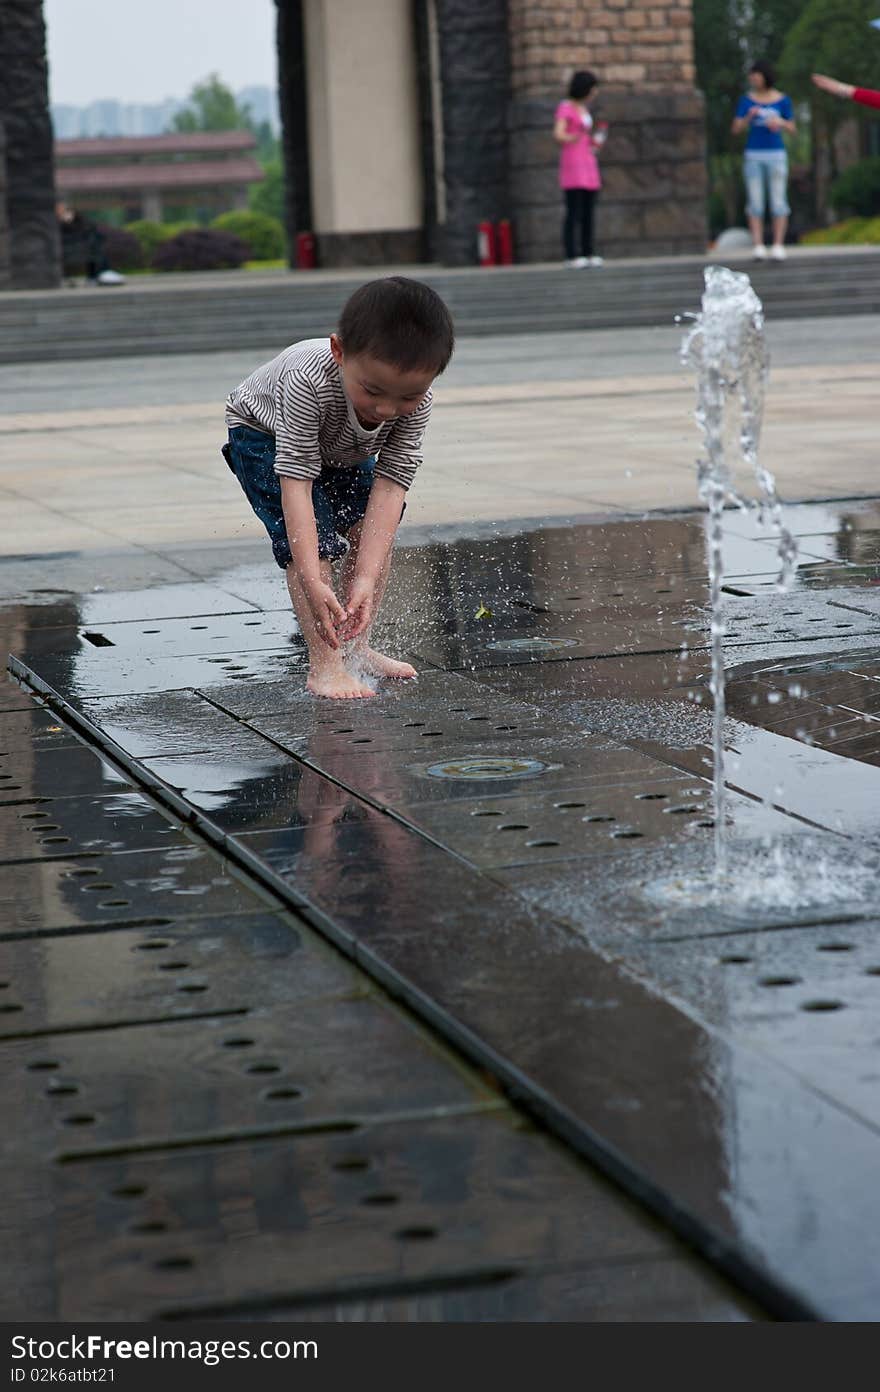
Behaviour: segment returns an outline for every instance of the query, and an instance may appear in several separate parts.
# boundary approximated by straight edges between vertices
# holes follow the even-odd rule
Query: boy
[[[222,451],[270,537],[276,562],[285,570],[291,601],[309,652],[308,691],[332,698],[368,697],[374,693],[356,674],[402,679],[416,677],[414,668],[370,649],[367,638],[385,589],[395,534],[405,509],[404,498],[421,459],[422,440],[431,409],[433,379],[446,368],[454,348],[454,333],[450,312],[432,289],[420,282],[395,276],[364,284],[350,297],[330,338],[299,341],[256,370],[229,395],[225,408],[230,440]],[[338,597],[333,589],[331,563],[344,556]],[[350,643],[347,671],[341,643]]]

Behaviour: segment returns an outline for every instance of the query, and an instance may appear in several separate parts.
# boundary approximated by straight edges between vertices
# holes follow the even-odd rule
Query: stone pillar
[[[143,190],[141,197],[141,217],[146,220],[158,222],[162,221],[163,212],[161,192],[157,189]]]
[[[495,221],[511,215],[509,173],[508,108],[510,65],[508,42],[508,0],[435,0],[441,78],[445,217],[440,239],[442,260],[451,265],[468,265],[476,262],[477,224],[483,220]]]
[[[593,110],[609,123],[609,138],[600,159],[603,187],[597,211],[597,251],[608,257],[703,252],[707,242],[705,140],[702,97],[695,90],[691,0],[566,0],[508,0],[511,43],[511,175],[517,258],[523,260],[558,260],[562,258],[561,237],[562,200],[557,181],[559,149],[552,137],[554,111],[574,70],[591,69],[601,81]]]
[[[307,80],[302,0],[276,0],[277,13],[278,86],[284,173],[284,202],[290,264],[296,265],[296,238],[298,233],[313,231],[307,100]]]
[[[422,179],[419,107],[416,74],[416,45],[410,0],[323,0],[305,0],[303,10],[308,77],[307,99],[313,219],[321,265],[335,266],[380,264],[422,260]]]
[[[0,290],[9,289],[11,285],[10,242],[6,197],[5,131],[0,122]]]
[[[44,26],[41,0],[0,0],[0,52],[3,70],[0,85],[0,120],[6,131],[6,202],[9,233],[9,256],[12,288],[47,288],[61,283],[60,242],[54,208],[53,138],[48,105],[48,76]]]

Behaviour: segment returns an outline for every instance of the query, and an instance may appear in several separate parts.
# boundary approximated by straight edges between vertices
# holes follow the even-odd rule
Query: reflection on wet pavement
[[[47,972],[58,973],[72,933],[108,942],[142,966],[131,934],[166,931],[182,962],[162,983],[131,978],[115,1009],[181,1021],[156,1037],[156,1050],[227,1061],[210,1043],[232,1008],[246,1013],[248,1038],[265,1006],[243,950],[264,906],[196,844],[200,835],[295,908],[463,1050],[521,1093],[547,1122],[670,1221],[683,1210],[722,1265],[772,1304],[847,1320],[878,1317],[880,1203],[868,1178],[879,1162],[871,1026],[880,939],[873,888],[880,863],[880,563],[878,506],[815,504],[792,509],[802,562],[790,593],[772,592],[773,542],[739,514],[730,515],[727,600],[729,843],[736,876],[720,898],[711,892],[712,821],[704,538],[698,517],[670,517],[401,549],[383,622],[385,640],[419,667],[419,679],[364,702],[321,703],[305,695],[302,649],[285,610],[260,611],[256,582],[228,587],[220,566],[202,584],[172,585],[82,607],[66,599],[56,624],[21,622],[13,670],[51,705],[31,718],[20,698],[7,715],[31,735],[0,758],[0,846],[10,850],[0,939],[20,953],[46,951]],[[306,1062],[283,1111],[209,1087],[185,1134],[212,1138],[231,1128],[305,1127],[316,1117]],[[220,916],[236,927],[240,967],[209,990],[194,951]],[[198,1277],[183,1278],[174,1308],[224,1306],[219,1256],[203,1232]],[[93,1056],[95,1131],[85,1150],[111,1159],[133,1143],[130,1120],[109,1114]],[[164,817],[70,739],[70,720],[189,827],[160,832]],[[159,1120],[149,1079],[132,1070],[131,1089],[149,1117],[135,1131],[147,1148],[177,1136],[173,1120]],[[196,1194],[169,1170],[176,1224],[205,1226]],[[357,1126],[359,1095],[340,1079],[336,1121]],[[191,973],[205,1020],[184,1018],[177,996]],[[280,1014],[261,1025],[260,1057],[274,1067]],[[438,1106],[441,1093],[414,1079],[422,1107]],[[70,1203],[83,1203],[90,1177],[71,1179]],[[499,1261],[514,1261],[517,1245],[492,1238]],[[72,1076],[88,1067],[73,1051],[63,1067]],[[415,1107],[401,1082],[395,1108]],[[93,1271],[91,1312],[103,1309]],[[455,1105],[486,1106],[468,1092]]]

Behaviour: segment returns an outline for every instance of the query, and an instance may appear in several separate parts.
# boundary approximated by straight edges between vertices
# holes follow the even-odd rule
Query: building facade
[[[600,78],[599,104],[611,130],[601,158],[604,186],[598,213],[600,248],[607,256],[659,255],[702,250],[706,242],[703,104],[694,84],[691,0],[304,0],[277,0],[280,106],[286,171],[286,217],[294,251],[298,232],[315,234],[319,264],[336,266],[438,261],[456,266],[475,263],[478,223],[511,220],[517,261],[559,259],[561,202],[556,176],[558,149],[552,137],[553,113],[573,70],[589,67]],[[6,137],[0,172],[0,286],[56,285],[60,278],[42,0],[0,0],[0,50],[4,55],[4,82],[0,86],[0,125]]]
[[[169,208],[196,206],[205,217],[248,206],[248,190],[264,178],[264,170],[255,157],[256,139],[250,131],[234,130],[221,132],[179,132],[149,136],[56,140],[55,145],[55,183],[58,196],[93,217],[109,210],[122,210],[127,221],[139,218],[161,221]]]
[[[553,114],[573,71],[588,67],[601,79],[597,108],[609,123],[609,138],[602,155],[603,189],[599,217],[602,248],[610,256],[671,254],[705,249],[706,179],[702,99],[695,89],[691,0],[360,0],[278,0],[279,85],[288,181],[288,221],[291,232],[313,232],[324,266],[436,260],[451,264],[474,263],[478,223],[510,218],[518,261],[559,259],[560,194],[557,185],[558,147],[552,139]]]

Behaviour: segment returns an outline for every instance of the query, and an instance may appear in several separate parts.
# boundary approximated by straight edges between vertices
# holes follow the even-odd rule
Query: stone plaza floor
[[[218,394],[249,367],[231,356],[0,369],[10,405],[0,448],[0,494],[17,527],[5,530],[0,621],[15,677],[0,693],[0,1044],[10,1128],[4,1141],[6,1319],[627,1320],[876,1319],[880,1301],[876,993],[880,988],[880,921],[873,892],[880,855],[880,518],[872,413],[876,319],[769,326],[775,360],[762,458],[777,474],[801,555],[793,589],[776,592],[773,539],[736,512],[726,517],[728,840],[738,891],[720,905],[693,891],[709,877],[713,849],[704,537],[695,503],[693,385],[675,363],[676,330],[465,341],[438,395],[435,444],[412,499],[382,620],[385,640],[420,669],[418,680],[359,703],[318,703],[304,694],[303,658],[278,573],[219,457]]]

